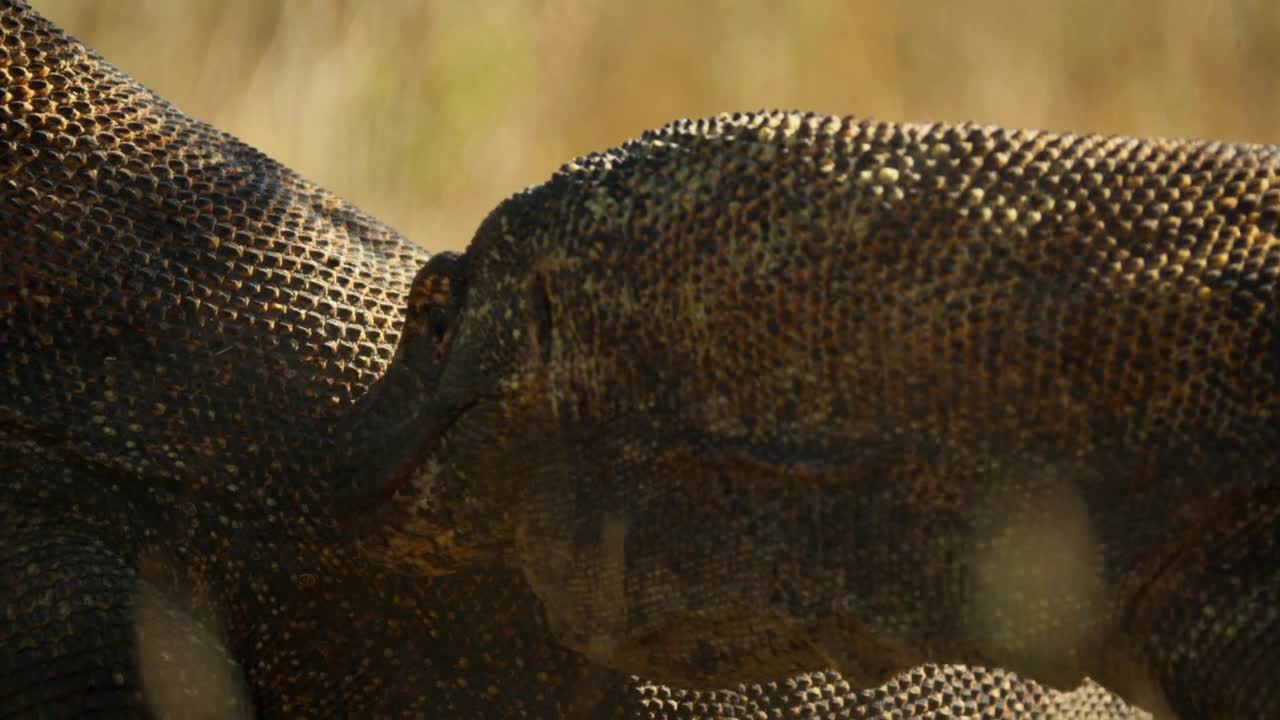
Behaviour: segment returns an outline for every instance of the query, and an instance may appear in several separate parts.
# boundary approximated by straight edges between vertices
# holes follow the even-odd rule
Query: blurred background
[[[677,117],[767,107],[796,108],[897,120],[967,120],[1059,130],[1206,137],[1267,143],[1280,141],[1280,2],[1060,0],[994,2],[782,0],[499,0],[434,2],[403,0],[32,0],[36,7],[117,65],[189,113],[238,136],[362,207],[431,249],[462,249],[485,214],[512,191],[543,181],[565,160],[611,146]]]

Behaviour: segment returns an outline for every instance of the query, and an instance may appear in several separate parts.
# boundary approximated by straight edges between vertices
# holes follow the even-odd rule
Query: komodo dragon
[[[581,229],[604,253],[590,262],[623,260],[599,218],[617,216],[606,189],[625,190],[628,174],[605,172],[606,155],[505,206],[464,260],[443,255],[412,283],[428,256],[388,228],[225,134],[189,119],[17,2],[0,0],[0,501],[0,715],[8,717],[665,717],[676,718],[999,717],[1120,718],[1137,714],[1093,683],[1061,693],[1001,670],[923,665],[870,690],[853,689],[839,674],[761,652],[728,666],[713,641],[703,670],[674,643],[669,666],[587,642],[586,656],[563,648],[583,646],[535,553],[504,552],[521,544],[504,535],[519,507],[486,521],[458,498],[484,500],[456,473],[444,473],[462,494],[415,497],[415,515],[404,515],[403,497],[431,474],[405,464],[435,450],[443,408],[469,409],[441,441],[465,451],[449,468],[477,467],[476,440],[502,440],[476,482],[526,464],[510,452],[519,426],[495,415],[491,431],[473,423],[495,404],[473,404],[478,381],[523,357],[522,330],[552,358],[567,357],[568,342],[603,342],[627,328],[565,324],[569,284],[523,286],[512,321],[468,375],[461,364],[486,327],[482,284],[503,276],[481,262],[519,257],[493,244],[494,232],[542,198],[551,219],[592,187]],[[721,208],[690,192],[713,178],[692,154],[687,177],[661,158],[700,137],[707,149],[735,134],[717,125],[651,137],[653,179],[671,183],[665,202],[770,224],[762,209],[803,198],[767,188],[774,178],[761,171],[759,194]],[[785,665],[800,673],[711,691],[677,690],[637,679],[588,658],[692,681]],[[797,160],[826,133],[806,134],[805,124],[752,147]],[[743,170],[778,159],[738,155],[726,144],[724,176],[750,188]],[[775,461],[746,446],[715,448],[748,470]],[[707,425],[705,435],[672,438],[675,455],[734,429]],[[710,405],[707,416],[732,424],[779,417],[763,405],[733,419]],[[530,452],[530,473],[541,479],[567,459]],[[741,578],[751,599],[753,576],[777,580],[766,555]],[[726,492],[709,511],[759,513]],[[632,283],[616,296],[618,311],[643,311]],[[910,184],[886,183],[888,167],[874,172],[887,203]],[[832,157],[834,170],[867,164],[873,153]],[[667,263],[633,269],[662,289]],[[672,365],[635,378],[637,391],[678,370]],[[801,206],[775,207],[779,229],[792,227]],[[1224,673],[1193,684],[1240,689]],[[430,526],[430,537],[412,530],[455,514],[457,527]],[[904,606],[933,608],[932,597],[902,595]],[[730,565],[707,575],[708,587],[742,564],[739,556]],[[673,214],[665,230],[678,231],[697,214]],[[602,408],[584,395],[577,410],[582,420]],[[528,266],[563,273],[556,254]],[[991,201],[971,208],[978,214],[1010,210]],[[609,293],[585,273],[580,291]],[[885,368],[886,381],[902,381],[904,368]],[[689,638],[719,639],[694,623]],[[832,431],[846,430],[844,415],[834,413]],[[893,519],[870,527],[894,535]],[[806,301],[799,286],[783,294]]]
[[[1280,718],[1280,147],[1064,135],[971,126],[897,124],[766,112],[680,122],[568,165],[547,183],[509,198],[487,218],[463,256],[433,257],[419,277],[397,360],[363,402],[416,395],[427,400],[346,472],[367,552],[412,572],[441,572],[497,557],[524,572],[561,641],[606,665],[675,685],[704,687],[833,665],[853,684],[871,685],[924,660],[998,665],[1057,684],[1090,675],[1123,695],[1185,718]]]

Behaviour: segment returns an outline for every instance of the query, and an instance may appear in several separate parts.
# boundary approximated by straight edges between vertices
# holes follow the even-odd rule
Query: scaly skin
[[[1278,326],[1280,151],[1273,147],[1024,132],[977,126],[911,125],[773,113],[680,122],[567,166],[549,182],[513,197],[490,215],[463,257],[432,259],[419,285],[441,291],[410,315],[436,318],[403,361],[432,392],[386,482],[351,491],[381,505],[382,529],[366,546],[385,562],[432,573],[496,556],[525,573],[560,640],[606,665],[675,685],[708,686],[834,664],[852,685],[873,685],[924,660],[998,665],[1060,685],[1091,675],[1131,699],[1187,718],[1280,717],[1280,333]]]
[[[671,691],[595,665],[557,644],[527,583],[508,567],[481,564],[447,577],[399,577],[368,563],[332,510],[332,477],[370,480],[402,450],[391,442],[410,427],[427,389],[386,371],[401,330],[411,279],[428,257],[389,229],[241,143],[183,115],[18,3],[0,0],[0,589],[0,717],[217,717],[692,718],[904,716],[930,718],[958,709],[1070,719],[1131,716],[1115,698],[1090,684],[1066,695],[1000,671],[921,669],[875,691],[857,691],[830,672],[717,692]],[[404,395],[366,394],[395,380]],[[378,461],[353,467],[350,446]],[[417,296],[431,302],[431,282]]]

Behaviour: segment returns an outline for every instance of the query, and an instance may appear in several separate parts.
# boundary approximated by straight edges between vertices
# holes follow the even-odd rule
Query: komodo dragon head
[[[1125,469],[1126,456],[1103,450],[1143,429],[1127,422],[1131,388],[1109,375],[1116,352],[1141,358],[1139,334],[1125,327],[1125,267],[1080,249],[1112,219],[1102,204],[1094,226],[1078,229],[1017,193],[1022,168],[969,157],[1009,143],[989,129],[906,127],[776,114],[679,123],[611,151],[572,162],[547,183],[510,198],[485,220],[465,254],[435,257],[419,275],[401,353],[377,396],[426,397],[403,418],[407,436],[382,448],[355,494],[382,522],[366,546],[382,559],[418,572],[442,572],[486,558],[519,566],[541,598],[559,639],[606,664],[677,685],[712,685],[835,665],[854,683],[877,684],[891,672],[925,660],[990,661],[1072,682],[1112,618],[1108,564],[1118,552],[1092,509],[1107,502],[1105,468]],[[1161,307],[1183,319],[1159,342],[1182,343],[1222,307],[1174,299]],[[1093,140],[1028,136],[1024,161],[1045,153],[1069,165]],[[1143,438],[1147,452],[1203,435],[1212,407],[1158,437]],[[1088,189],[1116,198],[1141,183],[1116,173],[1117,188]],[[1140,492],[1117,492],[1111,504],[1154,502]],[[1136,511],[1122,523],[1139,538],[1144,529]],[[1152,381],[1142,397],[1160,399],[1164,386]]]
[[[878,506],[851,489],[848,478],[895,455],[893,443],[849,441],[872,428],[831,389],[849,381],[847,352],[864,353],[863,339],[847,336],[851,313],[863,312],[838,285],[846,262],[818,243],[825,188],[744,170],[750,164],[796,173],[767,156],[769,144],[736,158],[739,168],[689,160],[678,139],[654,136],[636,147],[571,163],[549,183],[511,198],[487,218],[464,255],[436,255],[417,278],[403,341],[388,377],[367,399],[430,397],[402,420],[408,439],[387,440],[361,466],[360,477],[386,477],[389,482],[356,490],[364,506],[376,500],[378,533],[366,544],[377,556],[414,572],[443,572],[485,556],[520,566],[541,597],[560,640],[606,664],[687,686],[777,676],[832,664],[858,669],[842,647],[856,647],[875,660],[869,678],[908,665],[890,637],[873,633],[855,618],[849,560],[872,564],[888,584],[901,555],[884,543],[876,513],[909,498],[893,491]],[[918,539],[928,541],[934,520],[921,518]]]

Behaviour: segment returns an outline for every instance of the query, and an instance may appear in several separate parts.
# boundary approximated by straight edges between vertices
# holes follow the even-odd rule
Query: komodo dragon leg
[[[925,660],[999,665],[1063,686],[1088,676],[1156,709],[1164,696],[1181,718],[1280,717],[1280,412],[1280,150],[1273,147],[1050,134],[965,125],[900,125],[768,112],[680,122],[566,166],[547,183],[512,197],[487,218],[464,256],[429,262],[421,283],[451,288],[435,307],[434,353],[419,353],[420,382],[435,388],[396,471],[354,493],[381,500],[394,518],[372,553],[428,573],[490,554],[524,570],[560,640],[604,664],[675,685],[703,687],[833,665],[852,683],[872,685]]]
[[[70,712],[99,714],[104,717],[126,716],[141,694],[134,658],[132,596],[138,584],[132,566],[111,549],[96,542],[94,536],[71,528],[50,527],[42,524],[14,528],[15,512],[0,507],[0,516],[10,523],[0,537],[0,604],[5,610],[0,629],[0,693],[6,715],[39,715],[43,709],[58,704]],[[48,630],[38,635],[24,631],[31,626]]]
[[[207,627],[137,574],[132,562],[85,528],[35,524],[5,533],[0,549],[0,604],[6,611],[0,630],[0,717],[78,716],[100,718],[135,718],[139,707],[147,707],[159,717],[250,718],[240,669],[217,638],[209,634]]]
[[[182,585],[183,574],[164,561],[164,548],[146,546],[118,526],[130,515],[129,503],[103,490],[123,479],[108,469],[60,452],[25,431],[0,426],[0,480],[12,493],[0,498],[0,699],[0,717],[61,717],[128,718],[140,716],[227,719],[252,717],[242,670],[227,648],[206,599]],[[94,514],[78,510],[78,506],[94,506]]]

